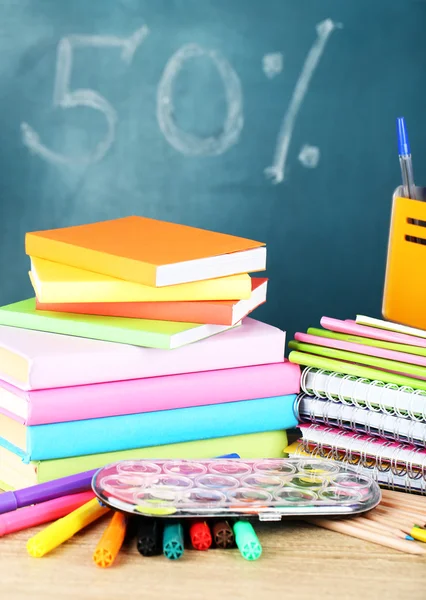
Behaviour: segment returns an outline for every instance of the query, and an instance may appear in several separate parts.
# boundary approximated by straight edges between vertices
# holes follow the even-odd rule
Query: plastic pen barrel
[[[234,544],[235,540],[233,531],[231,527],[227,521],[219,521],[213,525],[212,529],[214,541],[216,546],[223,549],[231,548]]]
[[[0,514],[0,536],[23,530],[45,523],[54,521],[67,515],[89,501],[94,498],[93,492],[88,491],[76,494],[68,495],[61,498],[57,498],[38,504],[32,506],[28,506],[5,514]]]
[[[147,557],[162,554],[162,534],[163,530],[161,520],[153,518],[137,517],[137,541],[136,543],[138,552],[142,555]]]
[[[247,560],[256,560],[262,555],[262,548],[251,523],[244,521],[237,521],[233,527],[237,546],[242,556]]]
[[[111,566],[115,560],[119,552],[125,538],[127,522],[127,518],[125,514],[119,512],[115,512],[108,526],[104,532],[93,554],[93,560],[97,566],[105,568]]]
[[[173,560],[178,559],[183,555],[184,551],[184,545],[183,528],[180,523],[169,523],[165,525],[163,533],[163,554],[168,558]]]
[[[199,521],[191,524],[189,531],[191,541],[192,545],[196,550],[205,551],[209,549],[212,543],[212,536],[208,524],[204,521]]]
[[[68,515],[53,523],[27,541],[27,549],[30,555],[34,557],[41,557],[57,547],[70,538],[79,531],[111,510],[101,506],[96,498],[82,506]]]

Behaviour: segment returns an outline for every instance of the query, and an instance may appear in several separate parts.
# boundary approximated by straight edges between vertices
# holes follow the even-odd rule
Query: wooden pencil
[[[391,507],[380,504],[375,510],[391,515],[399,516],[407,519],[408,520],[413,519],[413,521],[421,524],[425,523],[426,519],[425,515],[412,511],[400,509],[401,508]]]
[[[426,506],[424,509],[420,509],[418,505],[400,501],[385,497],[381,501],[379,506],[385,506],[399,510],[407,511],[412,512],[417,512],[423,515],[423,519],[426,519]]]
[[[401,539],[406,539],[406,535],[401,529],[370,519],[365,518],[360,516],[355,518],[351,519],[351,522],[355,522],[357,524],[366,526],[377,531],[380,531],[389,535],[393,535]]]
[[[317,526],[360,539],[381,545],[404,553],[420,555],[426,555],[426,550],[414,542],[410,541],[402,540],[378,533],[350,524],[350,521],[336,520],[331,520],[319,518],[308,518],[307,521]]]
[[[414,526],[414,524],[408,524],[404,521],[391,519],[390,517],[376,512],[374,510],[366,514],[366,518],[389,526],[396,527],[400,529],[404,532],[408,534]]]
[[[426,496],[418,496],[404,492],[400,492],[392,490],[382,489],[382,498],[391,498],[401,503],[401,504],[405,503],[414,504],[418,506],[420,510],[426,510]]]

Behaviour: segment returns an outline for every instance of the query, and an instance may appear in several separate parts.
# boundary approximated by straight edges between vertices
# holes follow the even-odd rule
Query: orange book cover
[[[137,216],[130,216],[124,218],[58,229],[26,233],[25,249],[28,255],[118,278],[157,287],[215,278],[228,275],[260,271],[266,269],[266,250],[265,243],[179,224]]]
[[[146,302],[78,303],[44,303],[36,301],[36,310],[121,317],[181,322],[188,322],[200,324],[234,325],[260,305],[266,301],[267,284],[268,280],[264,278],[252,278],[252,293],[249,299],[231,301],[210,301]]]

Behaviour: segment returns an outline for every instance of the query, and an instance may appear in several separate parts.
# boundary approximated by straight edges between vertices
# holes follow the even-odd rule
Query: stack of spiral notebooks
[[[355,320],[341,320],[325,317],[321,319],[321,328],[309,328],[306,333],[297,333],[289,345],[291,351],[288,360],[302,366],[301,389],[296,406],[302,438],[285,450],[289,454],[306,453],[358,465],[359,471],[373,475],[382,486],[426,494],[426,331],[363,316],[357,316]]]

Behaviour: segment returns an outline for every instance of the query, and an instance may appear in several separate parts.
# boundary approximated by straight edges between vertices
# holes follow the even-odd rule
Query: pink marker
[[[86,491],[57,498],[0,515],[0,537],[14,532],[24,530],[43,523],[54,521],[67,515],[95,497],[93,491]]]

